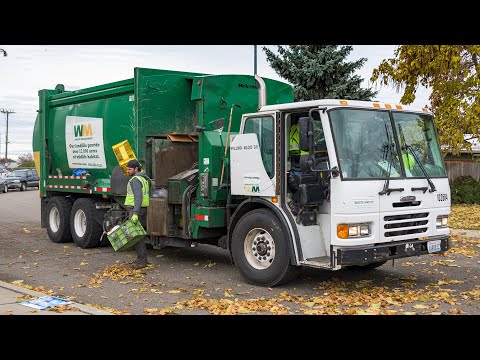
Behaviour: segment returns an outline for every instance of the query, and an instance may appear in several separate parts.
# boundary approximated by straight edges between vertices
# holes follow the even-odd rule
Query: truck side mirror
[[[299,146],[301,151],[305,151],[310,152],[311,147],[313,153],[313,143],[314,139],[313,120],[308,117],[301,117],[299,120]]]

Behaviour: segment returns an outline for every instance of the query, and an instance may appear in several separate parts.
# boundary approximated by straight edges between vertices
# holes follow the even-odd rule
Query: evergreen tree
[[[378,93],[369,89],[361,89],[362,77],[353,74],[357,69],[361,68],[367,59],[362,58],[354,62],[346,62],[346,58],[352,50],[353,46],[321,45],[291,45],[289,46],[277,46],[278,54],[265,47],[263,47],[270,65],[280,77],[284,78],[294,86],[295,101],[300,101],[329,98],[334,99],[369,100]]]

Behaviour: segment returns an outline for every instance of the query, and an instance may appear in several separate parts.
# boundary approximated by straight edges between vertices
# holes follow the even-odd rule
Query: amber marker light
[[[348,224],[341,224],[337,225],[337,236],[342,239],[346,239],[348,238],[349,228]]]
[[[278,203],[278,198],[277,197],[273,197],[272,199],[271,197],[271,201],[274,203]]]
[[[339,102],[341,103],[339,104],[344,105],[348,105],[348,102],[343,100]]]
[[[375,103],[372,105],[376,108],[380,108],[380,104],[376,103]]]
[[[404,108],[400,105],[396,105],[396,107],[395,105],[396,109],[401,110]]]
[[[390,104],[385,104],[385,107],[389,109],[391,109],[392,108]]]

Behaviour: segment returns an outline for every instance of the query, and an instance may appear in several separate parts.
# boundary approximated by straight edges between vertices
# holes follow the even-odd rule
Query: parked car
[[[20,191],[25,191],[29,187],[39,187],[39,177],[36,169],[15,169],[6,177],[7,183],[9,189],[20,189]]]
[[[6,169],[1,167],[0,168],[0,177],[7,177],[10,173],[11,172]]]
[[[6,178],[5,178],[1,176],[0,177],[0,193],[4,193],[8,192],[8,187],[7,183]]]

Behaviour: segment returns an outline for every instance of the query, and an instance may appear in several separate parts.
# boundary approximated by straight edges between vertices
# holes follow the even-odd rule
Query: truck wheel
[[[70,215],[72,207],[72,202],[69,198],[58,196],[50,199],[46,209],[46,226],[48,235],[51,241],[55,243],[63,243],[72,241],[72,237],[70,229]]]
[[[27,188],[26,183],[22,182],[21,184],[20,191],[25,191]]]
[[[291,281],[299,274],[300,268],[290,264],[290,253],[285,234],[285,230],[274,213],[267,209],[257,209],[246,214],[239,220],[234,230],[232,240],[232,255],[235,263],[240,273],[245,279],[249,283],[262,286],[273,286],[282,284]]]
[[[94,217],[95,207],[94,201],[87,198],[78,198],[75,202],[72,208],[70,219],[70,224],[73,240],[76,244],[78,246],[82,248],[91,248],[99,245],[101,236],[103,232],[102,227],[96,222]]]

